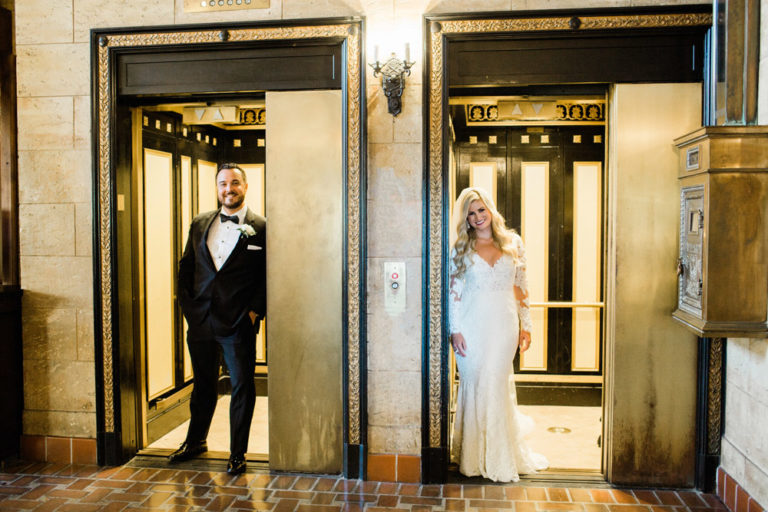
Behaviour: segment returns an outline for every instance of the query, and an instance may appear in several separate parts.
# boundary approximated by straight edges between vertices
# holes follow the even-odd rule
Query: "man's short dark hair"
[[[230,169],[239,171],[242,177],[243,182],[247,184],[247,176],[245,172],[238,164],[234,163],[224,163],[219,166],[216,175],[216,181],[218,180],[218,176],[221,171],[225,169]]]

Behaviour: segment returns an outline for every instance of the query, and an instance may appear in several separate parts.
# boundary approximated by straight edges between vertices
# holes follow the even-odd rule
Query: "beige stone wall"
[[[722,441],[722,458],[721,463],[726,472],[759,503],[764,507],[768,506],[768,442],[765,435],[765,427],[768,421],[768,343],[766,339],[734,339],[727,340],[726,370],[725,417],[725,431]]]
[[[215,13],[184,13],[182,0],[137,0],[127,3],[110,0],[20,0],[16,2],[16,37],[18,58],[19,158],[21,259],[24,312],[25,433],[82,437],[96,437],[92,284],[91,217],[92,206],[89,95],[89,30],[95,28],[309,18],[355,15],[366,16],[370,56],[372,42],[392,40],[395,27],[403,42],[410,42],[412,59],[420,62],[422,15],[428,13],[682,4],[699,0],[646,1],[624,0],[487,0],[481,3],[456,0],[272,0],[269,9]],[[417,64],[406,88],[403,113],[394,119],[388,112],[377,80],[368,75],[368,316],[369,448],[372,453],[420,454],[421,365],[422,171],[422,98],[421,67]],[[383,264],[387,261],[407,262],[407,312],[390,317],[383,309]]]
[[[25,1],[17,3],[15,12],[17,51],[20,246],[23,295],[24,411],[23,428],[25,434],[96,437],[94,377],[91,233],[91,161],[89,134],[89,53],[87,39],[79,40],[74,36],[72,6],[64,2]]]

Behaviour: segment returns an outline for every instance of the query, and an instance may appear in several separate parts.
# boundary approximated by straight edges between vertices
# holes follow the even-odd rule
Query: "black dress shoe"
[[[245,458],[242,454],[237,456],[230,456],[227,466],[227,473],[231,475],[237,475],[245,472],[247,467]]]
[[[207,451],[207,441],[191,442],[185,441],[181,446],[181,447],[168,456],[168,461],[171,463],[175,463],[187,461],[202,453]]]

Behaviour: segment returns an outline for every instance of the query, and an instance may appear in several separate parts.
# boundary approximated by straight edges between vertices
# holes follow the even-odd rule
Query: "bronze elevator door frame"
[[[133,347],[134,326],[129,313],[136,298],[134,284],[123,286],[118,269],[128,269],[134,234],[125,218],[134,198],[117,196],[116,190],[131,191],[131,105],[206,98],[231,98],[265,90],[342,89],[345,133],[344,157],[346,194],[343,200],[345,214],[343,336],[344,430],[344,475],[358,479],[364,471],[366,435],[365,390],[364,334],[364,271],[360,262],[364,257],[364,150],[364,75],[361,71],[362,20],[355,18],[327,20],[303,20],[299,23],[222,24],[204,27],[176,26],[129,31],[122,29],[92,31],[92,134],[94,141],[94,288],[96,348],[98,453],[99,464],[118,465],[137,453],[141,400],[137,400],[137,354]],[[197,80],[179,81],[179,67],[190,66],[191,71],[205,69],[213,58],[219,68],[209,82]],[[174,72],[152,73],[163,69],[169,58],[175,62]],[[240,66],[244,63],[262,72],[257,74],[244,73]],[[124,72],[145,71],[134,74],[135,80],[126,79]],[[274,26],[284,27],[287,31],[275,34]],[[195,59],[203,54],[208,63]],[[244,89],[235,91],[232,83]],[[280,36],[294,39],[272,39]],[[355,217],[349,216],[354,207]]]
[[[424,189],[425,204],[423,305],[422,454],[422,483],[434,483],[446,481],[449,459],[448,432],[449,407],[447,321],[446,297],[448,241],[448,155],[450,139],[448,97],[455,93],[450,87],[463,88],[465,95],[480,96],[484,95],[541,94],[536,87],[555,87],[574,84],[609,84],[627,82],[696,82],[708,79],[703,70],[707,61],[704,51],[706,34],[711,25],[711,4],[667,7],[534,11],[424,16],[425,62],[423,69],[423,97],[425,174]],[[629,49],[635,59],[632,66],[622,66]],[[661,73],[651,74],[653,68],[661,69]]]

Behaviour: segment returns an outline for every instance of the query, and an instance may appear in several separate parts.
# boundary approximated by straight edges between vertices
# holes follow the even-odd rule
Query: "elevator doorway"
[[[605,95],[601,96],[521,97],[456,97],[449,99],[452,131],[449,194],[453,202],[465,187],[481,187],[488,192],[508,226],[520,234],[526,247],[528,279],[533,327],[531,348],[516,357],[510,385],[515,387],[520,411],[533,418],[536,425],[528,440],[532,449],[547,456],[551,470],[601,471],[603,276],[604,227]],[[451,353],[451,417],[456,409],[455,398],[460,378]]]
[[[215,181],[217,169],[222,162],[235,162],[245,171],[248,185],[245,203],[250,211],[265,216],[265,104],[263,94],[259,97],[219,103],[212,106],[205,103],[166,103],[133,108],[133,172],[137,190],[134,215],[138,242],[133,271],[145,300],[137,302],[134,314],[140,327],[135,341],[137,352],[143,355],[142,406],[145,427],[142,453],[160,455],[177,448],[185,440],[189,417],[189,400],[194,379],[186,338],[187,327],[176,298],[178,262],[184,250],[191,221],[196,215],[219,208]],[[268,461],[268,358],[266,320],[260,319],[260,329],[254,341],[256,348],[256,371],[254,377],[257,398],[248,451],[251,460]],[[220,362],[219,401],[208,438],[209,456],[219,457],[229,451],[229,428],[228,417],[230,384],[227,366]]]
[[[185,440],[189,421],[189,400],[194,381],[186,339],[186,324],[176,298],[178,262],[185,247],[190,221],[198,214],[218,209],[216,182],[217,168],[224,162],[235,162],[245,170],[248,186],[245,202],[248,209],[267,218],[267,311],[255,340],[256,369],[254,379],[257,395],[246,459],[267,464],[273,469],[336,473],[342,471],[343,441],[342,422],[343,256],[343,150],[341,92],[322,90],[318,91],[263,92],[257,97],[149,104],[131,107],[132,162],[129,189],[119,189],[122,208],[130,208],[135,245],[128,264],[138,298],[130,312],[134,324],[133,353],[138,354],[139,450],[142,455],[167,456]],[[220,361],[218,403],[202,459],[227,459],[229,455],[229,380],[227,367]],[[295,421],[303,413],[312,421]]]

